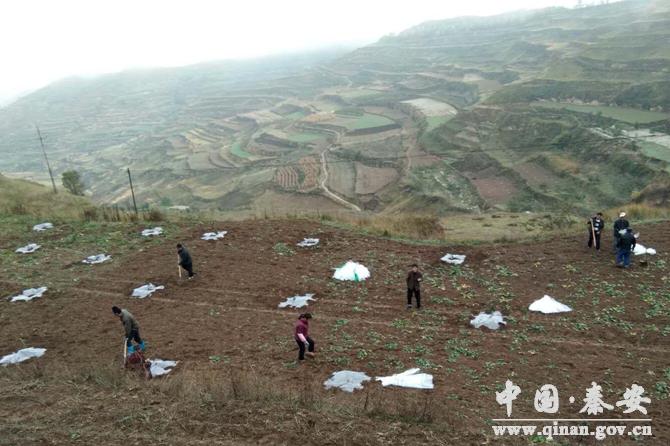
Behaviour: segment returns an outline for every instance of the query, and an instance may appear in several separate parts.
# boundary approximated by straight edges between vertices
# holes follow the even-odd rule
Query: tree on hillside
[[[73,195],[83,196],[85,188],[84,183],[77,171],[71,170],[72,171],[67,171],[62,174],[62,181],[63,187],[69,191]]]

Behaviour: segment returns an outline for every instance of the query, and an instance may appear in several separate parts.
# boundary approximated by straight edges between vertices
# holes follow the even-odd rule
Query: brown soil
[[[533,188],[538,190],[540,189],[540,185],[545,184],[550,188],[556,185],[561,179],[545,168],[533,162],[528,162],[515,167],[514,168],[528,183]]]
[[[578,418],[586,390],[594,380],[604,387],[604,401],[613,405],[633,382],[643,386],[652,400],[647,414],[623,414],[621,407],[604,413],[603,418],[652,418],[653,435],[642,444],[665,445],[670,431],[667,402],[668,360],[667,338],[660,333],[670,324],[666,295],[670,292],[663,261],[670,250],[670,223],[643,227],[644,243],[660,251],[648,268],[614,269],[611,254],[587,251],[585,237],[565,237],[529,244],[468,247],[414,246],[302,221],[259,221],[218,224],[217,229],[230,231],[221,242],[198,240],[213,224],[183,226],[166,237],[164,245],[141,239],[132,253],[93,268],[71,263],[57,256],[76,256],[75,246],[43,258],[37,266],[18,258],[2,282],[5,295],[12,296],[25,287],[45,284],[51,288],[42,299],[28,303],[0,302],[0,354],[30,346],[47,348],[45,357],[0,370],[0,431],[4,444],[171,444],[236,445],[259,444],[435,445],[528,444],[529,438],[495,440],[486,420],[506,417],[505,408],[496,403],[495,389],[509,378],[523,390],[514,405],[514,418],[541,418],[532,406],[536,388],[554,383],[562,400],[556,418]],[[112,304],[127,308],[138,318],[149,356],[181,361],[172,375],[146,383],[132,376],[114,380],[113,366],[120,363],[123,330],[110,311]],[[383,389],[375,381],[353,395],[321,389],[321,383],[337,370],[362,370],[370,376],[386,376],[416,366],[434,375],[434,391]],[[317,342],[317,358],[297,367],[292,330],[299,310],[277,309],[277,304],[292,295],[312,292],[310,334]],[[408,264],[419,261],[426,277],[422,289],[423,313],[405,310],[404,279]],[[372,277],[361,284],[331,281],[333,269],[352,257],[369,267]],[[515,320],[498,332],[469,327],[470,315],[497,308]],[[187,245],[195,258],[196,281],[178,280],[173,245],[178,241]],[[546,294],[574,307],[575,312],[559,315],[527,313],[527,305]],[[147,281],[167,287],[147,300],[129,299],[131,290]],[[291,405],[279,399],[255,397],[269,381],[292,396]],[[449,268],[438,260],[447,252],[469,255],[463,268]],[[319,249],[299,249],[294,245],[305,237],[321,238]],[[65,232],[40,236],[52,241],[72,235]],[[16,243],[0,236],[0,247],[7,248]],[[217,394],[215,383],[226,383],[226,393]],[[596,445],[595,438],[582,438],[580,444]],[[279,242],[296,252],[291,255],[276,246]],[[30,279],[11,279],[28,270]],[[625,444],[611,437],[601,444]],[[559,438],[578,444],[579,438]]]
[[[300,160],[300,168],[305,175],[305,177],[301,185],[300,184],[300,189],[304,191],[309,191],[318,188],[318,179],[320,171],[319,165],[314,157],[301,157]]]
[[[290,166],[280,166],[275,170],[274,179],[275,184],[287,190],[296,190],[299,186],[298,179],[298,175],[296,171]]]
[[[480,195],[484,198],[489,205],[493,206],[505,204],[509,201],[509,199],[517,195],[518,191],[513,182],[505,177],[488,177],[490,178],[478,179],[472,181]]]
[[[396,169],[390,168],[383,168],[371,167],[360,163],[356,163],[356,183],[355,193],[362,195],[373,194],[379,191],[391,183],[397,181],[399,175]]]

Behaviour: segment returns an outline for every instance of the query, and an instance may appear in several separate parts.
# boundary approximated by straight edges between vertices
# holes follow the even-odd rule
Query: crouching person
[[[308,334],[308,322],[313,316],[309,313],[305,313],[300,315],[295,327],[295,335],[294,337],[299,347],[299,362],[304,364],[305,358],[305,354],[310,357],[315,357],[314,348],[315,344],[313,339],[310,338]],[[308,346],[308,352],[305,353],[306,343]]]
[[[139,374],[141,373],[144,374],[147,379],[152,379],[151,370],[151,362],[145,357],[141,351],[135,351],[126,358],[125,367],[130,370]]]

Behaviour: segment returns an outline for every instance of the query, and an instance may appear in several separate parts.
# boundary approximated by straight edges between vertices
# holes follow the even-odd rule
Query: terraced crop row
[[[318,185],[319,167],[316,161],[313,157],[304,157],[300,159],[300,168],[304,174],[305,178],[299,188],[304,191],[308,191],[317,188]]]

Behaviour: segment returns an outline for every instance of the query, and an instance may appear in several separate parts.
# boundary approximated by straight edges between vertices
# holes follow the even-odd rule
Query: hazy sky
[[[123,0],[1,0],[0,8],[0,97],[43,86],[54,80],[70,75],[114,72],[133,67],[170,66],[186,65],[208,60],[254,56],[301,48],[322,46],[329,43],[373,41],[384,35],[402,30],[425,21],[468,15],[491,15],[507,11],[556,5],[573,7],[577,0],[415,0],[402,2],[383,0],[337,0],[333,1],[305,0],[223,0],[219,1]]]

